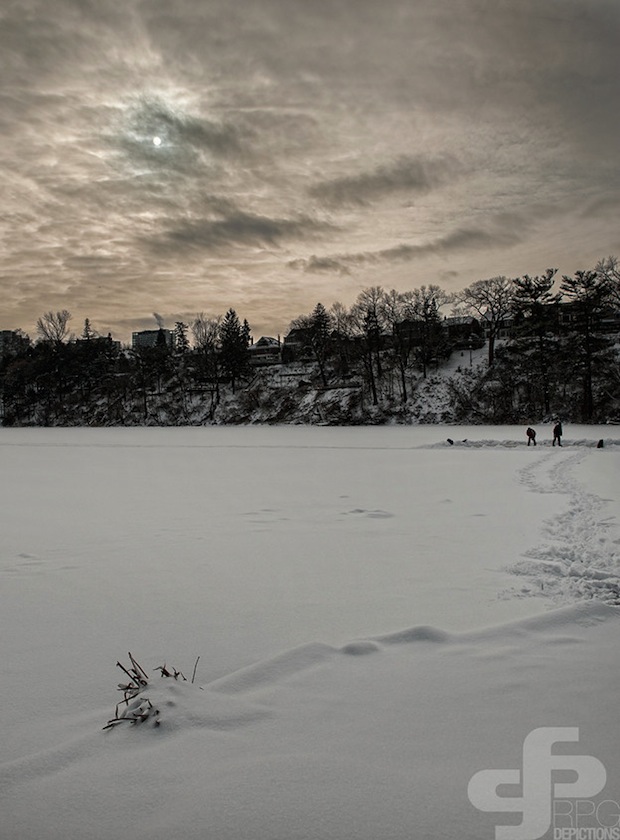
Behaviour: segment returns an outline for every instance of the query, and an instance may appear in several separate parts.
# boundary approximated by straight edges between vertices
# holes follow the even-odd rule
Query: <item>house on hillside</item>
[[[609,334],[620,335],[620,310],[610,308],[601,314],[600,322],[601,330],[604,332]]]
[[[257,341],[250,345],[248,349],[250,357],[250,364],[254,367],[266,366],[280,363],[281,359],[281,343],[279,339],[268,336],[263,336]]]
[[[495,334],[495,339],[507,339],[513,337],[518,326],[518,319],[513,315],[503,317]],[[484,315],[480,322],[485,339],[487,339],[492,331],[493,321],[491,317]]]
[[[80,337],[76,338],[74,343],[78,346],[90,346],[99,350],[103,350],[108,349],[121,352],[122,347],[121,342],[117,340],[112,339],[110,332],[107,336],[100,336],[98,335],[87,339]]]
[[[0,355],[7,353],[18,353],[21,351],[26,349],[30,344],[30,339],[20,331],[14,330],[0,330]]]
[[[161,329],[137,331],[132,333],[132,349],[147,348],[153,348],[163,343],[167,346],[170,351],[174,346],[174,338],[173,331]]]
[[[456,316],[443,318],[442,325],[445,331],[446,337],[453,350],[476,349],[482,347],[485,341],[483,328],[479,320],[472,316]]]
[[[311,328],[299,327],[291,329],[289,333],[285,336],[281,350],[282,362],[287,363],[295,361],[312,361],[314,358],[311,341]]]
[[[558,322],[560,330],[567,331],[578,328],[579,323],[583,316],[579,304],[573,301],[564,301],[559,304],[558,311]],[[620,310],[613,307],[607,307],[597,313],[595,319],[597,327],[603,332],[609,334],[620,334]]]
[[[394,332],[398,340],[412,347],[418,346],[422,344],[424,335],[424,321],[413,319],[405,319],[394,325]]]

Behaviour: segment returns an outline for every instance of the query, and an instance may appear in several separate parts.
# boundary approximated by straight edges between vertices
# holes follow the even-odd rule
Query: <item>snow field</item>
[[[520,767],[522,740],[536,726],[580,726],[579,751],[597,756],[607,767],[608,796],[620,801],[620,765],[616,706],[618,610],[611,604],[618,575],[617,508],[620,428],[566,430],[565,449],[526,448],[524,430],[508,428],[284,429],[2,430],[0,633],[5,646],[0,774],[1,840],[110,839],[130,830],[134,838],[331,838],[494,837],[494,826],[511,818],[479,812],[467,799],[467,782],[479,768]],[[101,732],[121,697],[115,689],[129,649],[152,676],[144,695],[158,708],[161,724],[122,725]],[[189,675],[199,654],[196,685],[163,679],[153,669],[166,662]]]

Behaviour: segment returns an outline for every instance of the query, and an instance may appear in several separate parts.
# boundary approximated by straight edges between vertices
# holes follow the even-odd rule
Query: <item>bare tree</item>
[[[412,349],[415,342],[415,338],[411,326],[415,316],[413,310],[413,296],[411,292],[401,293],[393,289],[384,295],[382,302],[382,312],[384,320],[392,335],[393,346],[392,351],[399,373],[402,403],[406,402],[408,398],[406,375]]]
[[[463,305],[467,311],[476,313],[485,323],[488,334],[488,364],[492,367],[494,359],[495,343],[506,318],[512,314],[514,289],[513,282],[504,276],[499,276],[489,279],[476,281],[456,296],[456,300]]]
[[[197,314],[191,326],[191,330],[194,340],[194,344],[197,349],[202,350],[217,345],[221,320],[221,316],[209,317],[202,312]]]
[[[604,278],[608,286],[610,302],[617,307],[620,307],[620,262],[616,256],[611,255],[599,261],[594,269],[600,276]]]
[[[377,385],[383,377],[383,370],[381,358],[382,340],[382,335],[385,324],[384,320],[383,305],[385,293],[382,287],[375,286],[364,289],[360,292],[351,310],[359,334],[362,340],[362,359],[371,390],[373,405],[378,405],[378,389]]]
[[[355,330],[354,319],[350,311],[340,301],[336,301],[331,306],[329,312],[332,324],[335,349],[340,375],[346,375],[349,373],[350,363],[350,356]]]
[[[198,352],[198,356],[203,378],[214,385],[212,412],[220,399],[219,383],[220,379],[220,361],[219,356],[220,344],[221,316],[209,317],[203,313],[199,313],[194,320],[191,327],[195,347]]]
[[[382,316],[385,297],[385,290],[380,286],[372,286],[364,289],[359,293],[352,308],[352,312],[357,315],[362,322],[368,312],[371,312],[374,319],[376,319],[380,326],[383,326]]]
[[[55,345],[61,344],[68,337],[68,324],[72,317],[71,313],[68,310],[65,309],[55,312],[50,311],[43,314],[36,322],[36,330],[41,339]]]

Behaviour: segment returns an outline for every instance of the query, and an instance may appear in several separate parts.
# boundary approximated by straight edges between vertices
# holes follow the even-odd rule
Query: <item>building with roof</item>
[[[171,351],[174,346],[174,333],[170,330],[159,328],[161,329],[137,331],[132,333],[132,349],[145,348],[153,348],[164,342]]]

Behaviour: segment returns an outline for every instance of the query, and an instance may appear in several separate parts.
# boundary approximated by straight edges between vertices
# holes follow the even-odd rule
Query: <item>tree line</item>
[[[471,422],[532,422],[555,414],[586,422],[601,421],[620,414],[620,383],[617,339],[607,330],[606,317],[620,309],[620,267],[616,257],[608,257],[591,269],[557,279],[557,269],[548,269],[539,276],[499,277],[476,281],[455,295],[434,284],[403,292],[373,286],[362,290],[350,308],[337,301],[328,309],[321,303],[292,321],[282,348],[282,362],[307,361],[305,380],[323,389],[356,382],[374,408],[403,414],[421,380],[428,379],[455,350],[464,352],[487,342],[485,369],[462,367],[450,381],[453,419]],[[231,308],[222,316],[197,315],[191,323],[176,322],[171,343],[162,327],[153,346],[123,349],[109,336],[99,336],[87,318],[78,337],[71,334],[71,312],[45,312],[36,322],[37,341],[17,332],[3,344],[0,368],[3,424],[131,424],[151,422],[196,422],[196,405],[202,406],[201,422],[215,421],[223,394],[228,401],[256,385],[257,369],[251,366],[251,326]],[[509,326],[508,338],[498,342]]]
[[[620,413],[620,379],[618,365],[618,340],[620,304],[620,266],[616,257],[607,257],[594,268],[557,279],[557,269],[550,268],[540,275],[509,279],[505,275],[477,281],[452,296],[434,284],[407,292],[386,291],[379,286],[363,290],[349,311],[338,302],[328,311],[319,303],[312,312],[295,320],[292,326],[306,330],[324,385],[327,359],[336,356],[340,370],[348,368],[347,349],[357,340],[358,354],[375,405],[379,403],[380,385],[386,370],[397,373],[402,403],[409,399],[408,375],[412,370],[424,377],[455,349],[441,311],[452,304],[452,316],[472,316],[483,328],[487,345],[487,369],[453,381],[452,386],[454,403],[460,419],[490,422],[509,422],[548,417],[555,412],[588,422]],[[507,332],[507,339],[498,350],[498,338]],[[469,346],[478,339],[472,329]]]
[[[164,328],[160,327],[153,345],[124,349],[109,335],[100,337],[87,317],[81,334],[77,337],[70,334],[71,313],[67,310],[45,312],[36,322],[37,341],[33,342],[18,331],[4,344],[0,368],[0,385],[4,425],[23,424],[42,425],[88,423],[108,425],[151,421],[154,406],[170,408],[175,417],[189,419],[187,408],[190,393],[198,393],[209,402],[210,417],[220,400],[221,388],[225,383],[234,393],[239,383],[249,372],[248,349],[252,338],[247,320],[241,321],[234,309],[229,309],[224,316],[208,317],[201,312],[190,325],[176,322],[171,346]]]

